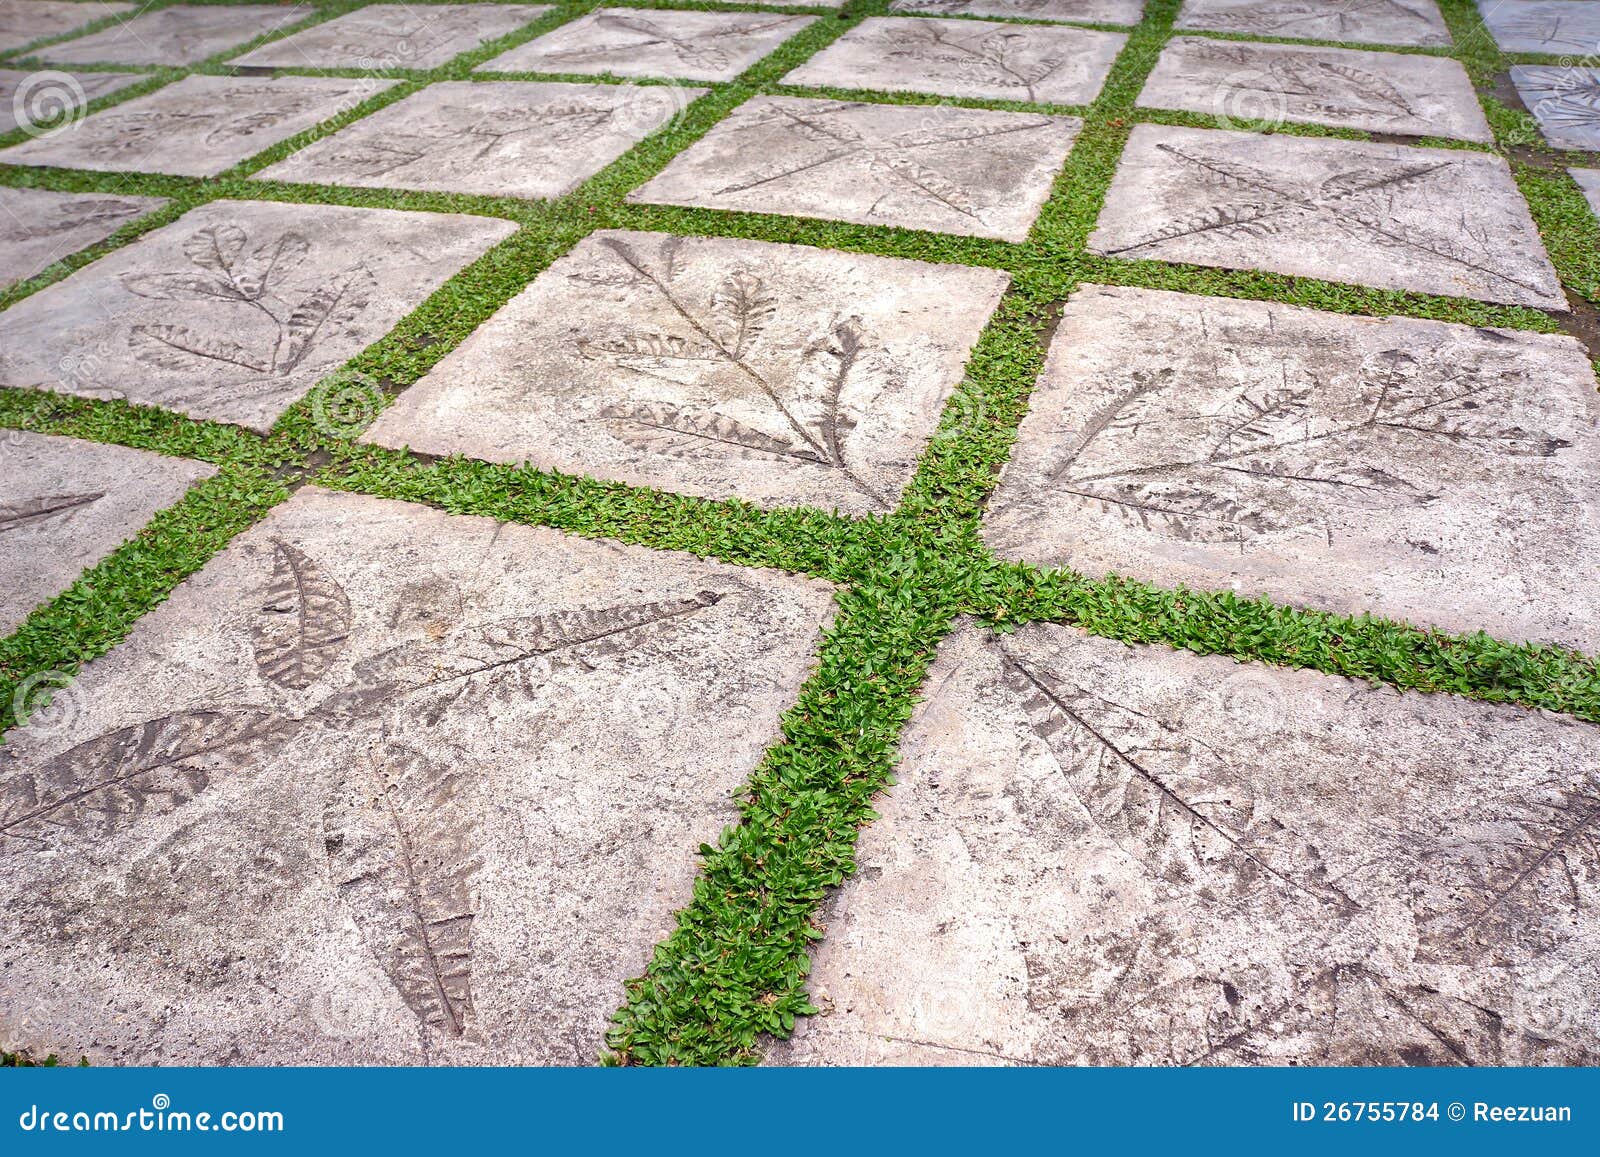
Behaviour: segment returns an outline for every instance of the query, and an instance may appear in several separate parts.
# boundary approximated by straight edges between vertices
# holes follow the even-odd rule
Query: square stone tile
[[[1600,594],[1592,580],[1600,560],[1600,406],[1590,362],[1577,339],[1402,318],[1358,318],[1283,305],[1146,290],[1086,287],[1070,300],[985,522],[984,538],[1001,556],[1098,575],[1114,573],[1165,585],[1230,590],[1353,615],[1366,612],[1467,633],[1482,629],[1499,638],[1556,643],[1600,655]]]
[[[1586,150],[1600,150],[1600,69],[1547,66],[1514,66],[1510,71],[1511,79],[1524,105],[1535,118],[1544,137],[1553,147]]]
[[[165,198],[63,193],[21,188],[0,188],[0,289],[33,276],[67,256],[107,238],[126,223],[167,203]]]
[[[379,444],[561,470],[717,499],[737,498],[765,506],[810,505],[857,514],[886,512],[895,505],[1008,279],[1001,272],[750,241],[607,231],[586,238],[401,396],[366,435]]]
[[[1591,0],[1491,0],[1487,3],[1480,0],[1478,10],[1494,41],[1505,51],[1588,56],[1600,51],[1600,4]]]
[[[0,555],[4,556],[5,583],[0,585],[0,635],[12,633],[36,607],[64,591],[85,571],[135,535],[158,511],[179,501],[192,484],[216,472],[211,465],[128,448],[14,430],[0,431]]]
[[[1113,24],[1127,26],[1137,25],[1143,17],[1143,0],[895,0],[890,6],[891,11],[922,15],[953,15],[1009,17],[1048,21]]]
[[[1444,58],[1383,52],[1177,37],[1169,42],[1136,102],[1141,107],[1182,110],[1212,115],[1223,121],[1249,120],[1302,122],[1413,136],[1445,136],[1486,143],[1494,140],[1468,75],[1459,62]]]
[[[87,2],[69,2],[65,0],[0,0],[0,52],[10,52],[45,37],[60,36],[98,20],[132,11],[136,5],[129,3],[114,3],[91,0]]]
[[[1480,152],[1143,124],[1133,129],[1088,249],[1096,253],[1129,259],[1152,259],[1236,269],[1255,269],[1400,290],[1450,295],[1564,311],[1568,306],[1526,205],[1503,158]]]
[[[1036,103],[1087,104],[1095,99],[1115,58],[1128,38],[1123,34],[1085,29],[966,20],[892,18],[869,18],[783,78],[785,84],[928,93],[964,98],[1020,100]]]
[[[107,171],[157,172],[196,177],[215,176],[279,142],[315,126],[398,82],[389,80],[300,77],[252,78],[194,75],[90,116],[69,132],[45,136],[0,152],[0,163],[67,167]]]
[[[1579,186],[1592,211],[1600,218],[1600,169],[1569,168],[1567,172]]]
[[[146,78],[143,74],[109,73],[64,73],[0,69],[0,133],[10,132],[25,121],[28,125],[44,130],[56,125],[64,125],[64,119],[74,116],[90,102]]]
[[[1059,1065],[1592,1065],[1600,1061],[1600,879],[1585,835],[1600,804],[1600,728],[1565,717],[1152,647],[1138,648],[1036,623],[1004,637],[966,626],[943,643],[890,788],[856,847],[857,870],[827,904],[808,987],[825,1015],[801,1019],[794,1041],[769,1048],[768,1061],[796,1064]]]
[[[360,120],[257,174],[261,179],[531,198],[552,198],[567,194],[650,134],[669,124],[704,88],[529,82],[446,82],[433,85]]]
[[[210,202],[0,313],[0,386],[23,386],[85,396],[119,398],[264,430],[318,381],[385,334],[451,276],[516,229],[509,221],[469,216],[333,206],[225,201]]]
[[[764,96],[747,101],[676,158],[658,176],[628,196],[630,201],[793,215],[1020,241],[1024,241],[1082,124],[1078,118],[942,107],[897,106]]]
[[[1453,41],[1434,0],[1186,0],[1175,24],[1176,29],[1226,32],[1301,39],[1411,46],[1449,46]]]
[[[288,27],[312,15],[315,10],[307,5],[252,5],[198,6],[177,5],[141,13],[103,31],[45,48],[38,53],[39,58],[60,63],[105,63],[151,65],[191,65],[245,44],[258,37]]]
[[[192,577],[68,690],[79,709],[67,726],[10,732],[0,766],[0,1038],[25,1021],[34,1047],[103,1063],[571,1064],[595,1061],[611,1014],[692,891],[697,849],[738,818],[732,795],[752,773],[813,666],[833,590],[821,582],[312,488],[301,491]]]
[[[606,74],[623,77],[658,77],[710,81],[731,81],[817,18],[773,13],[679,11],[602,8],[512,49],[479,67],[478,71]]]
[[[528,24],[551,10],[551,5],[471,4],[374,4],[256,48],[229,62],[238,67],[272,67],[390,69],[431,69]]]

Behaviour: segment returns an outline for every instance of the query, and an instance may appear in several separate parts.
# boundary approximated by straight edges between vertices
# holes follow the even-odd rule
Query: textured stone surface
[[[89,116],[69,132],[48,135],[0,152],[0,163],[56,166],[111,171],[159,172],[187,176],[214,176],[274,145],[348,109],[397,82],[388,80],[299,77],[253,78],[195,75]]]
[[[180,5],[145,12],[94,34],[47,47],[37,54],[41,59],[62,63],[105,63],[151,65],[191,65],[240,46],[258,37],[288,27],[314,13],[310,6],[251,5],[207,6]]]
[[[77,194],[18,188],[0,188],[0,289],[35,275],[64,257],[105,239],[126,223],[167,203],[161,198]]]
[[[565,24],[482,65],[479,71],[605,74],[626,77],[659,77],[709,81],[730,81],[814,21],[815,17],[756,13],[623,9],[602,9]]]
[[[0,52],[9,52],[46,37],[63,35],[97,20],[131,11],[136,7],[132,4],[95,1],[90,3],[70,2],[63,0],[0,0]]]
[[[1465,68],[1452,59],[1393,53],[1178,37],[1170,41],[1136,102],[1142,107],[1184,110],[1213,115],[1221,119],[1303,122],[1406,135],[1438,135],[1490,143],[1493,138]]]
[[[651,233],[601,232],[580,243],[383,413],[366,437],[385,445],[558,469],[713,498],[739,498],[765,506],[807,504],[854,513],[884,512],[893,507],[1008,279],[998,272],[731,239],[677,238]]]
[[[26,1038],[35,1049],[122,1063],[581,1063],[595,1060],[609,1016],[690,893],[696,848],[738,817],[730,795],[751,774],[810,669],[833,596],[825,583],[308,488],[238,538],[69,689],[81,708],[67,728],[10,733],[0,768],[0,1036]]]
[[[783,78],[785,84],[928,93],[965,98],[1023,100],[1035,103],[1087,104],[1098,94],[1112,63],[1127,38],[1122,34],[1084,29],[965,20],[890,18],[869,18]]]
[[[1131,26],[1141,22],[1143,0],[893,0],[891,11],[927,15],[953,15],[1015,17],[1035,20],[1114,24]]]
[[[1600,3],[1589,0],[1490,0],[1486,3],[1480,0],[1478,7],[1480,15],[1496,43],[1505,51],[1589,55],[1600,52]]]
[[[1277,601],[1350,613],[1369,612],[1467,633],[1481,628],[1501,638],[1553,642],[1600,654],[1600,595],[1592,579],[1600,558],[1600,408],[1590,364],[1576,339],[1398,318],[1356,318],[1283,305],[1153,291],[1088,287],[1071,298],[986,520],[984,537],[1002,556],[1099,575],[1114,573],[1158,583],[1271,595]]]
[[[1256,269],[1396,289],[1460,296],[1565,311],[1567,304],[1527,208],[1503,159],[1478,152],[1151,125],[1134,127],[1089,246],[1093,252],[1131,259],[1156,259],[1227,268]]]
[[[512,222],[478,217],[372,209],[223,200],[206,204],[0,313],[0,383],[95,397],[115,397],[263,430],[316,382],[386,333],[449,277],[516,229]]]
[[[699,141],[677,156],[661,174],[628,196],[631,201],[777,213],[1023,241],[1082,123],[1075,118],[942,107],[876,105],[781,97],[757,97],[743,104]]]
[[[53,70],[44,72],[0,69],[0,133],[10,132],[21,123],[48,128],[64,115],[73,115],[95,99],[109,94],[145,78],[142,74],[86,72],[64,74]]]
[[[527,82],[446,82],[432,85],[367,117],[260,172],[263,179],[551,199],[571,191],[645,137],[670,123],[703,89],[668,86],[630,86]]]
[[[1413,46],[1448,46],[1453,42],[1434,0],[1186,0],[1175,24],[1176,29],[1228,32],[1303,39]]]
[[[98,562],[135,534],[157,511],[178,501],[191,484],[216,472],[214,466],[128,448],[13,430],[0,432],[0,558],[4,559],[5,582],[0,585],[0,634],[9,634],[39,605],[69,587],[83,570]]]
[[[1545,66],[1515,66],[1509,71],[1512,81],[1523,103],[1535,118],[1544,137],[1555,147],[1588,150],[1600,149],[1600,69]]]
[[[1600,728],[1567,718],[1152,647],[1136,649],[1057,626],[1031,625],[1006,638],[965,627],[947,641],[927,680],[928,695],[904,739],[897,779],[856,848],[858,870],[829,904],[808,988],[826,1015],[802,1020],[794,1042],[769,1049],[769,1060],[789,1063],[1259,1065],[1595,1064],[1600,1058],[1600,865],[1591,831],[1600,808]]]
[[[1579,186],[1592,211],[1600,217],[1600,170],[1592,169],[1570,168],[1566,170]]]
[[[441,66],[457,56],[526,25],[550,10],[551,5],[469,4],[378,4],[365,7],[254,49],[230,62],[239,67],[355,68],[368,69],[427,69]]]

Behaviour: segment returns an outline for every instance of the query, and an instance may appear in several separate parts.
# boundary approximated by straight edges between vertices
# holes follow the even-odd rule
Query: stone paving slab
[[[1588,56],[1600,52],[1600,3],[1592,0],[1491,0],[1487,3],[1479,0],[1478,9],[1485,25],[1499,47],[1506,51]]]
[[[1578,185],[1591,209],[1600,218],[1600,170],[1594,169],[1570,168],[1566,170]]]
[[[1468,74],[1459,62],[1444,58],[1383,52],[1177,37],[1169,42],[1138,98],[1139,107],[1183,110],[1212,115],[1224,120],[1292,121],[1412,136],[1439,135],[1486,143],[1494,141]]]
[[[696,849],[738,818],[731,795],[753,771],[814,664],[820,629],[832,615],[832,588],[818,581],[312,488],[302,490],[183,584],[68,690],[79,709],[66,726],[9,733],[0,767],[0,1036],[25,1036],[35,1048],[104,1063],[584,1063],[596,1060],[609,1017],[692,892]]]
[[[1277,602],[1433,624],[1448,631],[1554,643],[1600,655],[1600,596],[1591,579],[1600,559],[1600,411],[1592,368],[1577,339],[1402,318],[1358,318],[1273,303],[1090,286],[1071,298],[985,521],[984,538],[1002,557],[1159,583],[1269,595]]]
[[[1409,46],[1450,46],[1452,42],[1446,23],[1433,0],[1186,0],[1174,26],[1178,30],[1212,31],[1314,40]]]
[[[966,626],[942,644],[888,793],[856,847],[857,871],[826,907],[808,988],[825,1015],[802,1019],[793,1042],[769,1047],[768,1061],[794,1064],[1389,1065],[1594,1064],[1600,1061],[1600,881],[1591,840],[1572,838],[1600,810],[1600,728],[1573,719],[1154,647],[1136,648],[1037,623],[1004,637]]]
[[[1035,20],[1107,24],[1134,26],[1142,20],[1143,0],[895,0],[890,6],[891,11],[911,14],[940,16],[949,15],[1011,17]]]
[[[365,7],[256,48],[229,62],[237,67],[352,68],[369,69],[430,69],[522,27],[550,11],[551,5],[474,4],[378,4]]]
[[[31,126],[49,126],[57,123],[58,118],[84,108],[87,103],[147,78],[142,74],[88,72],[64,73],[0,69],[0,133],[10,132],[25,120]]]
[[[87,117],[71,131],[41,137],[0,152],[0,163],[67,167],[107,171],[155,172],[197,177],[216,176],[235,165],[354,106],[398,82],[368,78],[352,79],[290,76],[259,78],[194,75]]]
[[[365,438],[386,446],[538,466],[717,499],[736,498],[762,505],[810,505],[857,514],[888,512],[897,502],[979,335],[1008,281],[1001,272],[734,239],[672,237],[665,234],[603,231],[584,240],[445,358],[380,417]]]
[[[1075,28],[980,21],[871,17],[783,78],[785,84],[926,93],[964,98],[1019,100],[1035,103],[1088,104],[1096,98],[1116,56],[1128,39],[1124,34]]]
[[[512,49],[479,67],[478,72],[535,72],[671,78],[704,81],[731,81],[817,18],[770,13],[647,10],[602,8]]]
[[[147,65],[192,65],[303,20],[315,11],[311,6],[254,5],[204,6],[178,5],[142,13],[100,32],[47,47],[37,54],[41,59],[62,63],[103,63]]]
[[[631,201],[804,216],[1019,241],[1024,241],[1082,124],[1077,118],[941,107],[881,105],[766,96],[747,101],[671,162],[663,172],[627,197]]]
[[[160,510],[179,501],[192,484],[215,473],[214,466],[129,448],[14,430],[0,431],[0,554],[5,560],[5,583],[0,585],[0,634],[12,633],[35,608],[68,588],[86,568],[96,564],[133,536]]]
[[[136,6],[130,3],[113,3],[96,0],[92,3],[70,2],[66,0],[8,0],[0,5],[0,52],[10,52],[42,38],[63,35],[100,19],[133,11]]]
[[[333,206],[219,200],[207,203],[0,313],[0,383],[99,398],[118,398],[264,431],[317,382],[391,329],[441,284],[516,229],[512,222],[481,217]]]
[[[111,236],[122,225],[167,203],[165,198],[77,194],[18,188],[0,188],[0,289],[36,275],[63,258]]]
[[[1400,290],[1450,295],[1564,311],[1568,303],[1505,160],[1480,152],[1143,124],[1133,129],[1088,248],[1096,253],[1130,259],[1153,259],[1235,269],[1255,269]]]
[[[541,199],[567,194],[647,136],[667,126],[704,88],[539,82],[445,82],[432,85],[341,130],[257,174],[261,179],[380,188],[411,189]]]
[[[1586,150],[1600,149],[1600,109],[1595,105],[1600,98],[1600,69],[1545,66],[1514,66],[1510,71],[1510,77],[1524,105],[1535,118],[1544,137],[1553,147]]]

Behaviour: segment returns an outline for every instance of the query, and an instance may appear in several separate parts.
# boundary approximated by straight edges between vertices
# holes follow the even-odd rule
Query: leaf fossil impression
[[[350,630],[350,604],[345,591],[302,551],[280,539],[274,539],[274,571],[264,593],[263,603],[251,623],[252,642],[259,671],[267,682],[294,690],[305,690],[322,676],[343,649]]]

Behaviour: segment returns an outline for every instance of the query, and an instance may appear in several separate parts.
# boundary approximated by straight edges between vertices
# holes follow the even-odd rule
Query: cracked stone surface
[[[0,313],[0,384],[161,406],[200,418],[233,422],[263,431],[318,381],[390,330],[447,279],[516,229],[510,221],[469,216],[332,206],[218,200],[199,207]]]
[[[857,514],[888,512],[909,479],[972,348],[1008,281],[999,271],[866,256],[754,241],[603,231],[578,244],[383,413],[365,438],[387,446],[537,466],[713,498],[737,498],[765,506],[805,504]]]
[[[5,558],[6,581],[0,588],[0,633],[10,634],[38,606],[66,590],[86,568],[96,564],[137,533],[158,511],[179,501],[192,484],[216,472],[211,465],[123,447],[15,430],[0,431],[0,552]]]
[[[1301,39],[1408,46],[1449,46],[1452,42],[1445,22],[1433,0],[1187,0],[1174,25],[1176,29],[1226,32]]]
[[[1500,48],[1508,52],[1527,52],[1590,55],[1600,51],[1600,3],[1583,0],[1490,0],[1489,4],[1479,0],[1478,9],[1485,25]]]
[[[142,74],[87,72],[68,73],[69,81],[61,82],[61,73],[0,69],[0,134],[19,127],[19,115],[30,124],[50,124],[62,111],[62,97],[69,97],[71,108],[80,109],[90,102],[147,78]]]
[[[1035,103],[1086,104],[1095,100],[1126,35],[1086,29],[978,21],[873,17],[866,20],[783,78],[785,84],[925,93],[957,97],[1017,100]]]
[[[381,4],[368,6],[259,47],[229,62],[238,67],[295,67],[385,69],[431,69],[528,24],[551,10],[551,5],[473,4]]]
[[[77,194],[19,188],[0,188],[0,289],[31,277],[67,256],[107,238],[121,226],[166,204],[165,198]]]
[[[99,1063],[592,1063],[610,1015],[691,893],[696,848],[738,817],[731,793],[749,778],[812,667],[821,629],[832,616],[832,588],[818,581],[313,488],[303,489],[184,583],[113,651],[89,664],[69,691],[78,709],[64,726],[11,731],[0,759],[0,1033]]]
[[[624,77],[658,77],[708,81],[730,81],[813,22],[817,17],[762,13],[622,9],[600,9],[510,50],[479,67],[478,72],[527,72],[605,74]]]
[[[200,177],[215,176],[279,142],[311,128],[399,82],[390,80],[323,78],[292,76],[257,78],[195,75],[89,116],[70,131],[42,137],[0,152],[0,163],[53,166],[109,171],[151,172]]]
[[[1078,118],[942,107],[896,106],[765,96],[747,101],[676,158],[659,175],[629,195],[629,201],[784,214],[1019,241],[1024,241],[1082,124]]]
[[[283,29],[313,14],[314,8],[302,5],[188,6],[179,5],[142,13],[100,32],[41,49],[38,58],[60,63],[104,63],[150,65],[190,65],[243,45],[260,36]]]
[[[1095,253],[1131,259],[1155,259],[1234,269],[1251,269],[1565,311],[1568,304],[1505,160],[1479,152],[1142,124],[1133,129],[1088,248]]]
[[[1457,60],[1382,52],[1175,37],[1164,50],[1137,101],[1140,107],[1193,111],[1228,120],[1292,121],[1415,136],[1439,135],[1486,143],[1494,140],[1467,73]]]
[[[1600,548],[1600,405],[1587,356],[1577,339],[1402,318],[1364,319],[1279,304],[1091,286],[1071,298],[985,521],[984,538],[1003,557],[1160,583],[1270,595],[1276,601],[1352,614],[1367,612],[1467,633],[1482,629],[1499,638],[1548,642],[1600,654],[1600,594],[1591,582]]]
[[[1578,185],[1591,209],[1600,218],[1600,170],[1594,169],[1570,168],[1566,170]]]
[[[1523,103],[1536,120],[1542,134],[1550,144],[1558,148],[1589,150],[1600,149],[1600,109],[1595,106],[1600,97],[1600,69],[1518,65],[1511,68],[1510,77]]]
[[[1484,1065],[1589,1064],[1600,1062],[1600,871],[1591,829],[1600,810],[1600,728],[1570,718],[1153,647],[1136,648],[1037,623],[1004,637],[965,626],[944,643],[906,736],[896,779],[856,846],[857,871],[827,905],[808,988],[825,1015],[802,1019],[792,1042],[769,1047],[768,1061],[793,1064]]]
[[[63,35],[100,19],[133,11],[136,5],[128,3],[97,2],[88,4],[63,0],[8,0],[0,5],[0,52],[10,52],[42,38]]]
[[[539,199],[559,197],[578,186],[650,134],[668,125],[704,89],[673,86],[508,82],[439,82],[375,113],[261,171],[261,179],[364,187],[428,190]]]
[[[895,0],[890,6],[892,11],[924,15],[954,15],[1011,17],[1035,20],[1113,24],[1129,26],[1138,24],[1142,18],[1143,0]]]

